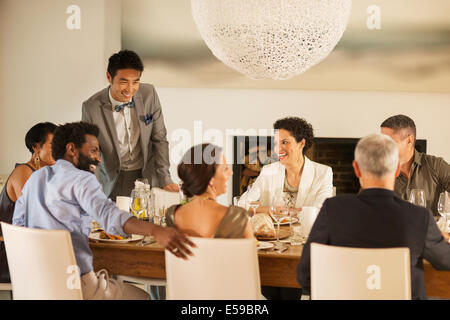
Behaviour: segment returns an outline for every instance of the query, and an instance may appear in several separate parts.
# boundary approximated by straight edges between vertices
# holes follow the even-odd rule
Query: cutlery
[[[138,246],[143,246],[151,244],[156,242],[156,240],[155,239],[145,240],[144,239],[146,238],[143,239],[135,245]]]
[[[288,248],[289,247],[285,246],[281,248],[276,250],[278,253],[281,253],[287,250]]]

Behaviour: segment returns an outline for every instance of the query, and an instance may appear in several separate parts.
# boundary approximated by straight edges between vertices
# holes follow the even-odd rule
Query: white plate
[[[268,242],[258,241],[258,246],[257,248],[258,250],[263,249],[268,249],[274,247],[274,244],[270,242]]]
[[[287,217],[286,218],[282,218],[287,220],[286,222],[282,222],[281,221],[280,226],[283,225],[289,225],[289,219],[291,218]],[[293,217],[292,220],[292,224],[296,223],[297,221],[298,223],[298,218]],[[275,221],[274,222],[275,227],[277,225]]]
[[[89,236],[90,239],[102,242],[117,243],[125,243],[137,241],[141,240],[145,237],[143,235],[139,235],[133,234],[131,238],[127,239],[120,240],[106,239],[101,239],[100,236],[100,232],[95,232],[97,233],[91,233]]]

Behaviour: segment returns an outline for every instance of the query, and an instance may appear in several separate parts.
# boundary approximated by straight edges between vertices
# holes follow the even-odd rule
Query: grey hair
[[[366,172],[374,175],[379,178],[381,178],[385,175],[395,173],[399,162],[399,157],[397,144],[395,142],[392,138],[386,135],[378,133],[371,134],[361,139],[358,143],[355,150],[355,160],[358,164],[359,167],[362,172]]]

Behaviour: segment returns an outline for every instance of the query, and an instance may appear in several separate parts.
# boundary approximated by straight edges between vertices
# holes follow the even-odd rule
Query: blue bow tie
[[[116,105],[114,109],[115,109],[116,112],[120,112],[122,110],[126,107],[133,108],[135,105],[133,101],[130,102],[126,103],[125,103],[121,105]]]

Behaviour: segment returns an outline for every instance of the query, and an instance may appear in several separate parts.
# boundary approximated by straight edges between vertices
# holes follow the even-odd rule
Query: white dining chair
[[[217,239],[192,237],[191,240],[198,246],[192,249],[194,256],[190,256],[187,260],[181,259],[166,251],[165,255],[167,284],[166,289],[167,299],[174,300],[196,300],[200,299],[217,300],[262,300],[256,239]]]
[[[369,248],[354,248],[333,246],[315,243],[311,243],[311,300],[411,300],[410,253],[408,248],[383,248],[379,249]]]
[[[36,229],[14,226],[3,222],[1,223],[10,272],[14,300],[81,300],[82,296],[80,276],[73,249],[71,237],[69,232],[64,230],[48,230]]]

